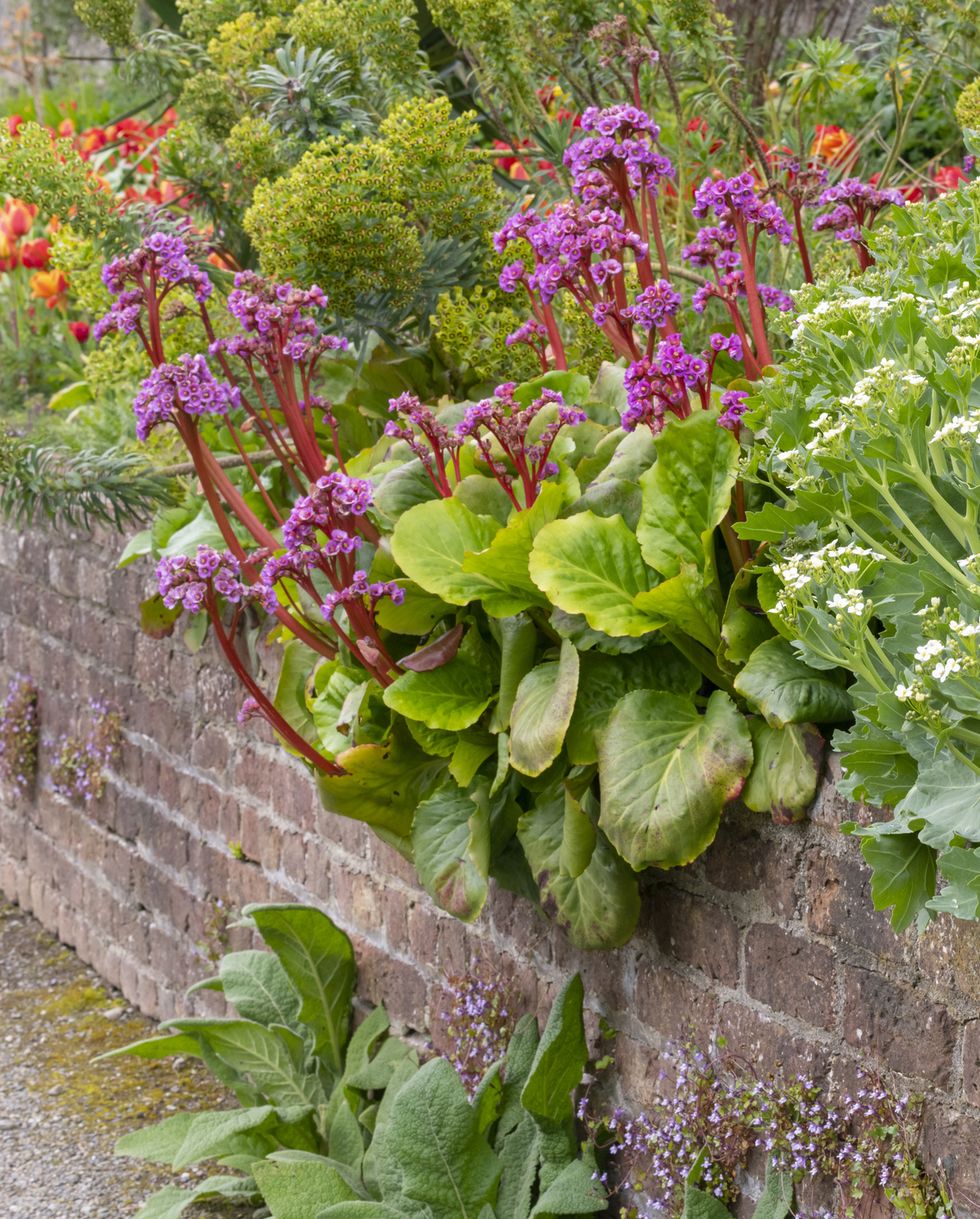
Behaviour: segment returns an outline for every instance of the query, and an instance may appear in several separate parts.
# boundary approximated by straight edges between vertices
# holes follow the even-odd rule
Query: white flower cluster
[[[940,598],[935,597],[916,614],[923,619],[924,642],[916,648],[905,680],[896,686],[895,693],[898,699],[910,705],[910,714],[925,715],[930,696],[942,693],[934,689],[956,676],[968,679],[980,679],[980,657],[976,640],[980,633],[980,620],[970,621],[957,610],[943,606]]]
[[[850,543],[831,542],[807,554],[800,554],[773,565],[773,570],[783,587],[783,592],[773,607],[773,612],[785,616],[788,622],[795,621],[801,608],[822,607],[833,614],[838,629],[859,622],[863,626],[873,609],[873,603],[861,588],[877,564],[884,561],[885,556],[873,550]]]
[[[936,430],[930,439],[930,444],[945,442],[956,444],[970,446],[975,443],[980,443],[980,408],[974,408],[966,414],[958,416],[949,420]]]
[[[888,297],[876,294],[848,297],[843,296],[819,301],[810,312],[798,314],[791,338],[795,344],[805,337],[808,329],[822,330],[830,324],[840,322],[862,326],[875,324],[907,303],[914,302],[923,310],[932,310],[935,302],[930,298],[903,291]]]

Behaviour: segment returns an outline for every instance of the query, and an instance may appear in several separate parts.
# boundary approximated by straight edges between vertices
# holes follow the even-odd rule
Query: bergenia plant
[[[792,243],[794,230],[766,186],[748,174],[704,183],[693,206],[711,225],[697,238],[695,313],[710,304],[729,325],[688,350],[681,335],[683,297],[668,258],[661,207],[672,166],[657,144],[657,125],[634,106],[587,113],[583,136],[567,153],[578,196],[542,214],[523,213],[503,227],[497,246],[520,245],[525,257],[503,269],[503,284],[527,293],[532,315],[522,333],[551,369],[531,383],[502,385],[482,402],[426,404],[410,392],[391,398],[387,420],[368,448],[320,391],[345,342],[330,332],[322,293],[241,273],[227,301],[229,318],[212,317],[211,286],[183,237],[156,234],[105,273],[118,301],[103,326],[137,334],[154,366],[135,403],[141,433],[172,422],[186,444],[223,545],[165,559],[158,574],[166,607],[206,613],[247,694],[241,718],[260,715],[315,772],[326,808],[364,821],[409,858],[436,903],[463,919],[476,918],[487,898],[490,878],[536,900],[584,947],[619,945],[631,935],[639,912],[638,870],[687,864],[711,843],[725,805],[736,798],[785,822],[802,816],[815,791],[822,762],[822,726],[848,719],[851,706],[841,678],[809,669],[776,634],[756,600],[757,555],[736,529],[746,516],[740,468],[748,383],[772,358],[765,309],[791,304],[760,282],[755,266],[764,242]],[[596,381],[567,369],[556,298],[562,292],[586,312],[621,362],[604,364]],[[274,615],[285,648],[277,689],[269,694],[235,647],[234,631],[257,613]],[[165,352],[166,319],[176,310],[197,312],[206,341],[198,354]],[[218,446],[238,456],[234,472],[216,458]]]

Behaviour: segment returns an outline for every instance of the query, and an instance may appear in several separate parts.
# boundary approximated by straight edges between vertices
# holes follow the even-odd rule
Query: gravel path
[[[153,1024],[136,1013],[71,952],[49,936],[34,919],[0,899],[0,1215],[5,1219],[129,1219],[149,1191],[177,1181],[167,1170],[112,1156],[113,1143],[120,1134],[183,1109],[225,1107],[229,1100],[196,1063],[150,1062],[128,1058],[93,1064],[93,1056],[152,1032]],[[186,1210],[185,1219],[216,1211]]]

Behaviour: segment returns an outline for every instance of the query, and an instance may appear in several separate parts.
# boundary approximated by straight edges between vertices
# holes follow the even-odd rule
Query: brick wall
[[[752,814],[728,814],[715,844],[696,866],[646,878],[641,928],[620,952],[579,954],[527,904],[499,891],[472,928],[437,913],[415,882],[412,868],[360,826],[322,813],[305,773],[271,743],[233,722],[241,694],[208,649],[191,656],[178,638],[157,643],[135,628],[137,602],[147,591],[147,569],[112,570],[120,540],[0,531],[0,679],[23,670],[40,686],[43,731],[53,737],[76,726],[89,697],[106,697],[125,713],[124,753],[103,798],[88,807],[74,806],[45,790],[43,769],[35,800],[0,802],[0,885],[149,1014],[164,1016],[189,1009],[181,991],[205,972],[221,914],[215,904],[288,899],[316,902],[351,933],[358,949],[364,997],[383,1000],[406,1027],[438,1033],[443,979],[478,958],[511,979],[529,1004],[543,1007],[570,970],[583,971],[590,1007],[620,1029],[617,1054],[624,1098],[636,1108],[656,1085],[661,1047],[691,1030],[703,1037],[717,1029],[745,1057],[850,1081],[862,1060],[928,1096],[925,1152],[932,1165],[942,1158],[964,1213],[980,1216],[980,928],[941,919],[925,935],[896,937],[870,904],[867,873],[853,841],[839,834],[839,821],[855,814],[826,783],[809,824],[781,829]]]

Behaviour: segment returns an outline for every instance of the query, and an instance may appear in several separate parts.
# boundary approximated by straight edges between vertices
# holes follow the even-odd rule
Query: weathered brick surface
[[[214,1010],[214,995],[183,996],[184,987],[210,969],[208,957],[221,949],[224,911],[268,899],[315,901],[350,932],[358,951],[363,996],[385,1001],[396,1023],[440,1039],[446,977],[479,959],[509,980],[529,1008],[544,1012],[562,978],[577,968],[584,976],[593,1029],[600,1014],[620,1030],[617,1057],[625,1102],[638,1108],[658,1085],[667,1042],[722,1033],[736,1052],[760,1064],[831,1075],[847,1087],[862,1063],[927,1096],[924,1151],[934,1166],[941,1160],[968,1215],[980,1212],[980,927],[939,919],[924,936],[896,936],[870,905],[868,875],[855,842],[839,833],[840,821],[870,816],[844,801],[828,780],[806,826],[776,827],[757,814],[726,813],[717,841],[701,860],[681,872],[643,877],[644,905],[639,933],[616,953],[580,954],[528,904],[497,890],[480,919],[468,928],[435,910],[406,862],[361,825],[323,813],[305,771],[276,748],[268,732],[238,729],[233,718],[241,694],[209,648],[191,656],[178,639],[158,642],[140,636],[134,621],[149,575],[137,567],[111,570],[120,541],[0,531],[0,679],[22,670],[40,686],[43,732],[53,736],[76,728],[89,697],[109,697],[125,714],[125,744],[103,799],[84,809],[58,799],[41,780],[31,801],[0,800],[0,890],[31,910],[143,1009],[154,1014]],[[224,939],[236,948],[247,946],[241,930]]]

